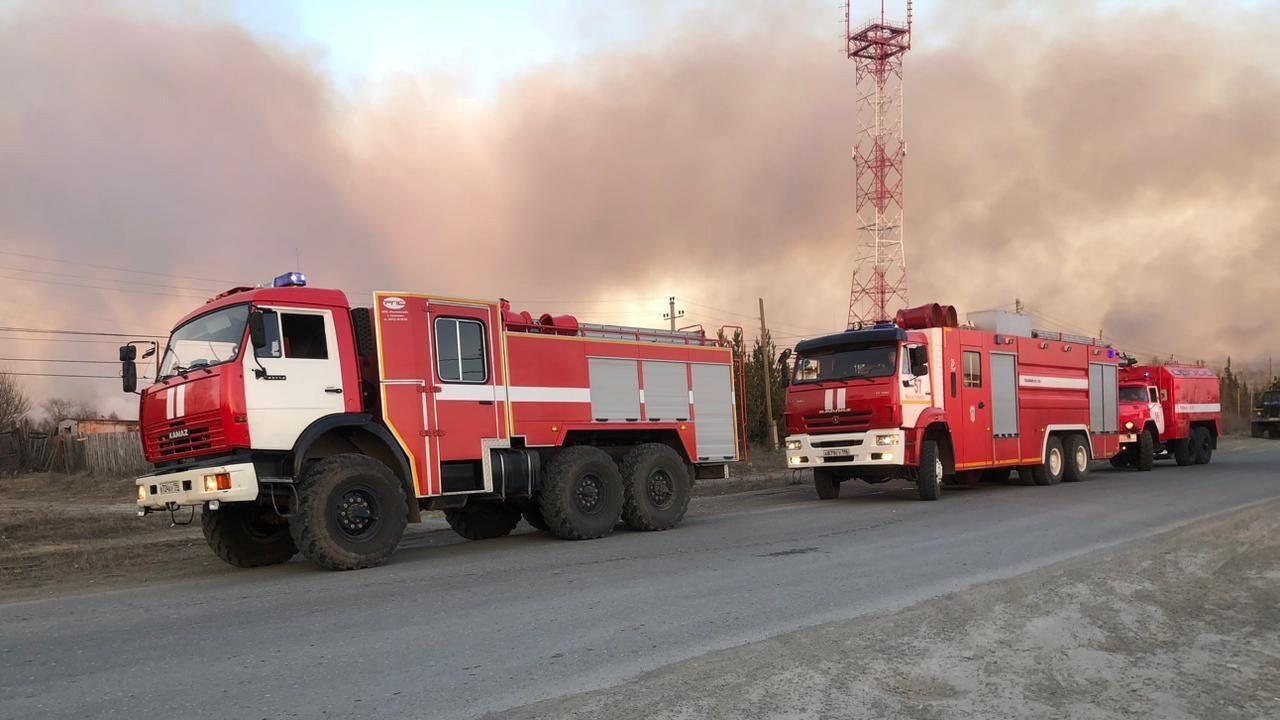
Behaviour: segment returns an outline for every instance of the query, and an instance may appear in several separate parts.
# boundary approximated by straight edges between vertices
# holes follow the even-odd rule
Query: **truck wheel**
[[[297,508],[289,526],[294,541],[305,557],[325,569],[348,570],[376,566],[384,563],[399,543],[407,523],[405,492],[400,482],[384,464],[368,456],[352,454],[340,454],[324,458],[310,465],[303,473],[299,483]]]
[[[1201,427],[1196,427],[1192,434],[1192,441],[1194,445],[1195,453],[1194,463],[1202,465],[1210,463],[1213,452],[1213,443],[1211,434],[1207,428]]]
[[[539,507],[551,533],[561,538],[575,540],[598,538],[610,534],[620,519],[624,498],[623,480],[617,466],[605,452],[592,446],[574,446],[562,449],[554,455],[547,467],[543,486],[539,494]]]
[[[1065,465],[1063,475],[1063,482],[1081,482],[1087,480],[1089,476],[1090,455],[1088,443],[1082,435],[1071,435],[1066,438],[1064,446]]]
[[[1171,441],[1168,443],[1169,451],[1173,456],[1178,466],[1188,466],[1194,463],[1195,457],[1194,446],[1193,442],[1195,435],[1194,428],[1190,437]]]
[[[945,470],[942,462],[940,450],[936,441],[926,439],[921,446],[919,465],[916,478],[917,492],[919,500],[934,501],[939,499],[942,488],[942,481]]]
[[[680,456],[669,446],[658,443],[648,443],[637,446],[625,454],[620,466],[624,488],[622,518],[630,529],[642,531],[660,531],[675,527],[685,515],[690,499],[690,480],[687,468]]]
[[[819,468],[815,468],[813,471],[815,489],[819,499],[828,500],[837,499],[840,494],[840,482],[836,479],[833,471]]]
[[[548,531],[548,526],[542,515],[537,495],[536,495],[522,504],[521,512],[526,522],[532,527],[540,531]]]
[[[1145,429],[1139,434],[1135,464],[1136,468],[1140,471],[1149,471],[1153,468],[1155,442],[1150,430]]]
[[[479,505],[471,510],[445,510],[445,517],[450,527],[459,535],[470,540],[480,540],[506,536],[514,529],[520,520],[521,514],[518,509],[505,503],[490,502]]]
[[[1057,437],[1049,437],[1047,441],[1044,460],[1042,464],[1033,467],[1031,474],[1036,485],[1044,486],[1055,485],[1062,481],[1066,463],[1062,441]]]
[[[286,523],[265,506],[252,503],[232,503],[222,505],[218,511],[211,511],[206,504],[201,516],[201,526],[206,541],[217,557],[234,567],[249,568],[285,563],[298,552]]]

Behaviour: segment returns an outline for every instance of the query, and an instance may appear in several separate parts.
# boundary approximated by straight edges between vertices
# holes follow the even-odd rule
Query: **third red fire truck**
[[[290,272],[267,287],[230,289],[178,322],[159,360],[156,383],[141,391],[140,420],[146,457],[157,469],[137,482],[139,511],[200,512],[206,540],[218,556],[236,566],[274,565],[300,553],[327,569],[350,569],[380,564],[391,554],[406,527],[425,510],[441,510],[454,530],[471,540],[506,535],[522,517],[564,539],[606,536],[621,521],[635,530],[663,530],[677,525],[686,512],[694,477],[723,476],[740,452],[732,351],[702,333],[580,324],[572,316],[531,316],[500,301],[454,299],[409,293],[375,293],[372,308],[350,308],[342,291],[307,288],[301,275]],[[121,347],[126,390],[134,390],[136,345]]]
[[[1175,364],[1152,366],[1131,364],[1120,369],[1120,413],[1122,450],[1111,460],[1114,466],[1150,470],[1156,453],[1167,452],[1180,466],[1209,463],[1221,432],[1220,382],[1213,370],[1197,366]]]
[[[873,483],[899,478],[914,480],[920,499],[937,500],[945,479],[972,483],[984,477],[1007,480],[1015,468],[1021,481],[1044,486],[1087,478],[1090,460],[1111,458],[1119,450],[1117,351],[1091,339],[1033,330],[1027,316],[1002,312],[972,313],[968,327],[957,327],[955,309],[934,304],[900,312],[895,322],[802,341],[796,347],[794,373],[786,398],[786,451],[791,468],[812,468],[817,492],[823,499],[837,498],[842,481],[857,479]]]

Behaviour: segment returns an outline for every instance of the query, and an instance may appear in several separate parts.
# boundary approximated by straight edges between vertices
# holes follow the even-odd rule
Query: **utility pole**
[[[672,296],[669,299],[669,311],[663,315],[663,320],[670,320],[670,328],[672,331],[676,331],[676,322],[678,318],[683,318],[685,314],[683,310],[677,312],[675,306],[676,297]]]
[[[766,326],[764,304],[763,298],[759,298],[759,305],[761,332],[760,340],[762,355],[762,371],[764,391],[764,402],[767,427],[768,440],[771,449],[776,451],[778,447],[777,429],[772,410],[772,402],[771,391],[772,387],[770,370],[771,362],[768,350],[768,332]]]
[[[1021,315],[1024,309],[1023,303],[1020,298],[1015,298],[1015,313]]]

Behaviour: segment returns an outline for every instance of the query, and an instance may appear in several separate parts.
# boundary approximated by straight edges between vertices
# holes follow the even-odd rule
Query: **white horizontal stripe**
[[[1073,389],[1086,390],[1090,387],[1087,378],[1067,378],[1043,376],[1023,375],[1018,378],[1020,387],[1055,389]]]
[[[1200,404],[1190,403],[1175,404],[1175,412],[1180,413],[1214,413],[1222,411],[1220,403],[1202,403]]]
[[[510,387],[507,392],[511,402],[562,403],[591,403],[591,392],[588,388],[546,387]]]
[[[469,384],[444,384],[437,395],[437,400],[454,401],[495,401],[495,389],[493,385]]]

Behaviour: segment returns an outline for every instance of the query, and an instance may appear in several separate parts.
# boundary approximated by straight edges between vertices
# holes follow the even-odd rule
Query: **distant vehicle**
[[[971,314],[972,327],[957,327],[955,309],[935,304],[898,312],[897,321],[806,340],[795,346],[794,374],[786,395],[786,451],[790,468],[812,468],[819,498],[838,498],[841,482],[856,479],[875,484],[902,477],[915,483],[920,500],[938,500],[944,481],[971,483],[983,478],[1007,480],[1016,468],[1022,481],[1042,485],[1087,479],[1093,459],[1108,459],[1119,451],[1118,400],[1118,357],[1115,350],[1092,339],[1032,329],[1029,317],[1001,311]]]
[[[1111,459],[1114,466],[1150,470],[1156,455],[1165,451],[1180,466],[1209,463],[1222,430],[1219,377],[1212,370],[1196,366],[1171,364],[1158,366],[1131,365],[1120,369],[1120,417],[1123,430],[1121,452]]]
[[[570,540],[607,536],[620,521],[637,530],[666,530],[685,516],[694,477],[726,476],[727,464],[740,458],[733,351],[699,331],[672,331],[578,323],[574,317],[515,313],[505,301],[463,300],[407,293],[374,293],[373,308],[351,308],[341,291],[307,288],[300,273],[288,273],[268,287],[238,287],[223,293],[178,322],[159,360],[155,384],[141,391],[140,421],[146,457],[157,469],[136,481],[139,515],[158,510],[199,509],[205,537],[218,557],[241,568],[285,562],[298,552],[326,569],[354,569],[382,564],[423,510],[440,510],[456,533],[473,540],[507,535],[523,516],[531,525]],[[126,392],[136,390],[136,346],[121,347]]]
[[[1270,388],[1259,395],[1251,419],[1251,436],[1260,437],[1280,438],[1280,383],[1274,383]]]

